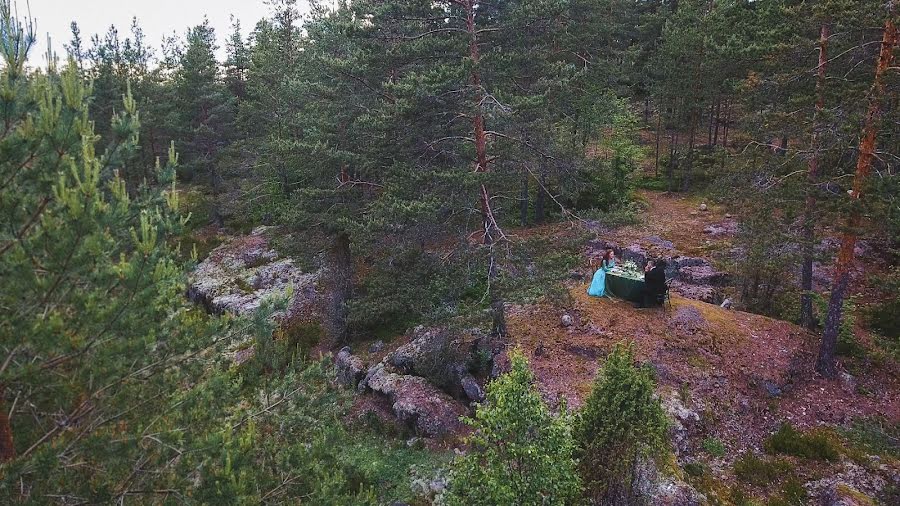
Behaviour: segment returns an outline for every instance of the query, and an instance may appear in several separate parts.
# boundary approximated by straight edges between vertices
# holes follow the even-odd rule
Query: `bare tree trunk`
[[[475,140],[476,154],[475,172],[484,172],[488,171],[488,162],[484,121],[482,109],[483,105],[484,95],[482,88],[479,64],[479,53],[475,15],[478,8],[478,0],[455,0],[466,11],[466,25],[469,36],[469,50],[472,67],[471,72],[471,82],[475,95],[475,112],[473,122],[473,135]],[[497,335],[505,335],[507,331],[505,320],[505,304],[498,285],[499,273],[493,247],[495,240],[492,234],[499,231],[498,225],[493,216],[490,204],[490,197],[486,188],[482,183],[481,188],[481,209],[484,232],[484,243],[489,249],[489,266],[488,270],[489,294],[492,318],[492,334]]]
[[[830,25],[825,21],[820,28],[819,51],[816,88],[817,95],[813,125],[812,143],[812,153],[808,166],[808,183],[806,193],[803,221],[803,251],[801,280],[800,321],[802,326],[810,330],[815,330],[816,323],[813,313],[812,293],[814,244],[815,236],[815,209],[816,203],[815,188],[818,178],[818,168],[821,130],[821,115],[824,108],[824,88],[826,73],[828,39],[830,31]]]
[[[693,159],[696,129],[698,118],[696,118],[696,113],[692,113],[690,121],[691,123],[689,138],[688,152],[686,157],[685,166],[684,179],[682,182],[682,191],[687,191],[689,188],[691,183]]]
[[[660,144],[661,122],[662,113],[658,111],[656,134],[655,165],[654,175],[657,179],[659,175],[659,164]]]
[[[882,44],[869,99],[869,105],[861,139],[853,186],[850,193],[851,205],[848,227],[842,235],[841,244],[835,266],[834,283],[830,299],[823,336],[816,368],[824,377],[832,378],[837,374],[834,359],[838,333],[841,325],[843,304],[855,258],[855,247],[857,240],[857,232],[862,220],[861,216],[860,201],[862,190],[872,167],[879,121],[881,114],[881,100],[884,94],[883,74],[889,68],[893,58],[893,51],[897,43],[898,34],[894,19],[897,5],[895,0],[889,6],[890,13],[885,23]]]
[[[723,141],[722,146],[726,149],[728,146],[728,136],[730,128],[731,115],[732,107],[732,102],[730,99],[726,99],[725,108],[725,115],[723,127]]]
[[[714,146],[718,144],[720,123],[721,123],[721,118],[722,98],[717,96],[715,113],[714,128],[713,139],[712,143]]]
[[[539,184],[537,190],[537,195],[535,203],[535,223],[539,224],[544,223],[546,216],[545,212],[546,208],[546,171],[545,162],[541,159],[539,171]]]
[[[326,310],[327,318],[327,330],[331,341],[335,344],[346,344],[349,340],[348,308],[347,304],[352,294],[353,275],[352,254],[350,248],[350,240],[348,235],[342,232],[335,237],[328,256],[328,269],[329,291]]]
[[[528,223],[529,192],[529,174],[523,165],[522,174],[522,185],[520,197],[520,224],[522,227],[526,227]]]
[[[473,130],[476,152],[476,172],[483,172],[487,170],[487,164],[485,124],[482,108],[483,96],[479,66],[480,56],[478,47],[477,32],[475,24],[475,15],[477,8],[477,0],[465,0],[463,4],[466,12],[466,25],[469,36],[469,50],[472,68],[470,76],[472,87],[475,93],[475,112],[473,118]]]

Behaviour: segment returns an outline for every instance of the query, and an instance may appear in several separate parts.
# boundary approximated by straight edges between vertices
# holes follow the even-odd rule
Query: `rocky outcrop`
[[[367,369],[362,358],[352,355],[350,347],[342,348],[335,357],[335,368],[338,382],[356,389],[360,394],[371,393],[387,400],[394,415],[420,435],[428,437],[438,437],[458,431],[463,427],[458,418],[468,413],[467,401],[480,402],[486,397],[481,385],[471,371],[486,373],[490,368],[494,352],[491,340],[477,332],[455,333],[443,328],[417,327],[410,340],[385,356],[382,360]],[[484,357],[487,361],[474,368],[478,357]]]
[[[243,315],[256,310],[267,297],[283,295],[290,285],[294,290],[294,297],[288,308],[288,316],[297,311],[299,306],[315,298],[315,284],[318,278],[318,273],[304,273],[289,259],[280,258],[276,251],[270,247],[267,235],[269,227],[257,227],[250,234],[227,241],[212,251],[208,257],[200,263],[190,276],[187,295],[191,300],[202,305],[211,313],[219,314],[227,312],[237,315]]]
[[[826,506],[869,506],[877,503],[873,498],[877,497],[890,485],[895,486],[900,485],[900,477],[887,466],[883,466],[877,470],[888,473],[887,479],[878,472],[873,472],[877,467],[873,465],[873,471],[851,462],[845,462],[841,473],[818,480],[806,483],[804,487],[810,496],[810,504]]]
[[[692,306],[685,305],[677,308],[670,320],[673,325],[679,334],[691,336],[709,329],[709,324],[698,309]]]
[[[338,353],[335,358],[336,375],[338,382],[351,388],[356,389],[359,383],[366,376],[366,372],[365,364],[362,359],[356,356],[352,355],[350,347],[344,347]]]
[[[466,414],[466,408],[460,403],[422,377],[399,374],[388,371],[382,362],[369,370],[364,381],[366,387],[379,394],[386,396],[391,402],[393,411],[397,418],[415,429],[417,433],[429,437],[437,437],[458,431],[461,427],[460,417]]]
[[[722,222],[710,225],[704,228],[703,233],[715,238],[736,235],[739,227],[737,221],[731,219],[727,219]]]
[[[651,505],[680,506],[699,506],[707,503],[707,498],[690,485],[672,476],[666,476],[661,473],[652,459],[641,459],[635,464],[632,486],[632,493],[640,502]]]
[[[677,456],[686,455],[688,450],[687,446],[689,439],[698,429],[700,422],[700,417],[697,412],[686,407],[675,392],[671,392],[660,400],[664,410],[669,417],[671,422],[669,429],[669,435],[674,447]]]

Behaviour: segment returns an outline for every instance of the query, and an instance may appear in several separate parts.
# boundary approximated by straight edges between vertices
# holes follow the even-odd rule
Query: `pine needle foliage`
[[[534,384],[534,377],[522,352],[516,351],[511,354],[511,370],[488,385],[485,404],[479,407],[474,418],[466,421],[475,429],[468,441],[470,448],[469,453],[454,462],[451,474],[451,484],[446,499],[447,505],[496,505],[500,504],[533,505],[557,505],[572,504],[577,501],[581,488],[573,454],[575,446],[571,431],[570,418],[563,405],[560,415],[554,415],[542,399]]]
[[[630,489],[634,464],[639,457],[655,457],[665,450],[667,442],[666,435],[668,423],[659,401],[654,395],[655,383],[651,370],[635,365],[633,347],[629,345],[617,344],[606,360],[595,379],[591,392],[584,405],[575,417],[574,434],[578,446],[579,468],[584,481],[587,495],[595,501],[616,500],[626,495]]]

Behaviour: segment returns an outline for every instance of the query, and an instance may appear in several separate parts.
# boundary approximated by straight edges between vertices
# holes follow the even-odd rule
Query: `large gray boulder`
[[[237,315],[243,315],[255,311],[267,297],[284,295],[290,285],[294,290],[294,298],[288,309],[288,317],[305,300],[310,300],[315,297],[315,285],[319,273],[304,273],[289,259],[283,259],[270,247],[268,238],[270,227],[257,227],[249,235],[233,238],[213,250],[208,257],[201,262],[189,277],[187,296],[193,301],[204,306],[211,313],[220,314],[226,312]]]
[[[352,355],[350,348],[346,346],[338,352],[335,358],[335,362],[336,374],[338,382],[344,385],[355,389],[366,374],[365,364],[362,359],[356,356]]]
[[[416,430],[418,434],[429,437],[438,437],[455,432],[461,429],[460,417],[466,414],[466,407],[421,377],[394,373],[387,370],[382,362],[369,370],[364,382],[365,386],[378,394],[386,396],[392,405],[392,409],[397,418]]]

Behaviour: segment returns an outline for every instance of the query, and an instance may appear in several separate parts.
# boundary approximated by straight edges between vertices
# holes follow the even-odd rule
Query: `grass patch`
[[[785,482],[781,489],[780,494],[772,498],[767,501],[767,506],[805,506],[808,502],[809,497],[801,482],[797,479],[793,477]]]
[[[748,453],[735,463],[734,468],[734,472],[737,478],[742,482],[757,486],[763,486],[770,485],[789,473],[793,470],[791,464],[782,460],[773,460],[761,458],[753,453]]]
[[[795,456],[811,460],[828,461],[836,461],[840,455],[840,445],[833,434],[822,430],[816,430],[805,433],[799,432],[789,424],[785,423],[766,441],[765,446],[766,451],[773,454],[782,454]]]
[[[722,441],[717,438],[706,438],[702,443],[703,450],[710,455],[714,457],[722,457],[726,454],[726,449]]]
[[[892,457],[900,460],[900,423],[892,423],[885,419],[879,418],[871,418],[855,422],[852,427],[844,432],[844,436],[855,446],[870,454]]]

